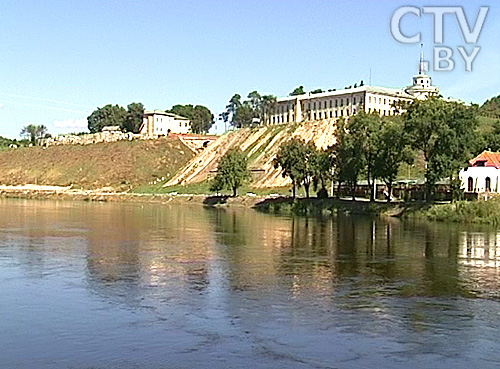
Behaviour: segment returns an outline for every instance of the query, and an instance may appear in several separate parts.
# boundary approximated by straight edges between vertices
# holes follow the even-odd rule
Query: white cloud
[[[60,121],[54,121],[52,124],[53,127],[59,129],[73,129],[86,130],[88,125],[87,119],[86,118],[78,119],[70,119],[72,118]]]
[[[0,103],[0,110],[2,110],[4,106],[4,104],[2,103]]]

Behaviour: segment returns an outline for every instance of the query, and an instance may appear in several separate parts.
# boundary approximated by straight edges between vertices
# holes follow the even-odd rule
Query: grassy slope
[[[118,187],[128,188],[147,184],[162,176],[167,179],[177,172],[183,165],[193,157],[192,151],[176,138],[142,141],[125,141],[82,146],[78,145],[53,146],[46,149],[39,147],[12,149],[7,151],[0,152],[0,183],[12,185],[30,183],[67,186],[71,185],[84,188]]]

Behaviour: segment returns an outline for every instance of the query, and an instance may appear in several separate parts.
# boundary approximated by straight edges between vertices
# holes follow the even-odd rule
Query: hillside
[[[12,149],[0,152],[0,184],[13,185],[30,183],[42,185],[56,185],[65,186],[72,185],[78,188],[93,189],[97,188],[110,187],[117,189],[127,189],[143,184],[147,184],[163,176],[166,180],[174,174],[194,156],[194,152],[177,138],[165,138],[156,140],[123,141],[110,143],[101,143],[93,145],[75,145],[53,146],[47,148],[37,147]]]
[[[312,139],[319,148],[325,148],[335,143],[335,127],[332,121],[325,120],[294,124],[273,125],[252,129],[248,128],[230,132],[220,137],[203,151],[191,160],[165,186],[188,185],[204,181],[211,177],[216,170],[218,160],[230,147],[238,147],[249,157],[249,166],[253,173],[252,187],[257,188],[278,187],[288,185],[290,180],[281,176],[281,171],[273,167],[273,160],[280,144],[292,137],[297,137],[308,141]]]
[[[479,115],[480,115],[492,118],[500,118],[500,94],[499,96],[493,97],[485,102],[479,109]]]

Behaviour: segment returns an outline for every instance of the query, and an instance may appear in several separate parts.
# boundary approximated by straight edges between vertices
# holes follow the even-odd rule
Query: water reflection
[[[61,339],[68,358],[79,357],[89,366],[104,362],[113,363],[130,354],[130,366],[154,366],[161,362],[160,348],[176,363],[185,362],[188,351],[193,365],[213,367],[220,357],[227,357],[226,366],[293,367],[325,367],[334,352],[342,368],[354,361],[359,366],[397,367],[401,362],[440,367],[466,363],[497,364],[499,339],[495,333],[499,327],[499,232],[451,225],[345,216],[317,219],[272,216],[245,209],[207,209],[196,206],[177,207],[150,205],[69,203],[0,200],[0,288],[5,300],[1,313],[14,318],[1,324],[0,344],[7,345],[12,355],[0,354],[1,361],[17,365],[21,356],[41,358],[16,346],[27,340],[50,352],[43,342],[49,336],[42,330],[35,336],[20,329],[28,312],[38,312],[30,323],[42,327],[50,322]],[[67,338],[77,343],[88,335],[97,336],[95,354],[72,347]],[[123,351],[122,346],[135,348],[134,354]],[[47,365],[23,365],[27,367],[51,367],[51,359]]]

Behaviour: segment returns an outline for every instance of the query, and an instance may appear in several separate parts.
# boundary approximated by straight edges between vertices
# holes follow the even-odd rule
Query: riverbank
[[[79,201],[104,202],[123,202],[169,204],[195,204],[212,207],[248,207],[264,213],[280,215],[330,216],[340,212],[347,214],[396,217],[403,218],[469,224],[484,224],[496,226],[500,225],[500,198],[492,198],[487,201],[459,201],[452,203],[429,204],[414,202],[410,203],[398,202],[391,203],[383,202],[370,202],[365,199],[336,199],[300,198],[294,199],[276,194],[268,195],[261,195],[249,194],[237,197],[225,196],[212,196],[204,194],[148,193],[117,192],[110,188],[102,188],[98,190],[84,190],[58,186],[29,185],[12,186],[0,185],[0,198]]]
[[[49,200],[89,201],[98,202],[126,202],[172,204],[196,204],[213,207],[224,207],[241,206],[253,208],[262,212],[280,215],[308,215],[312,216],[325,215],[331,215],[339,211],[351,214],[401,216],[407,208],[398,203],[389,203],[381,202],[371,203],[362,199],[356,201],[339,199],[298,198],[294,199],[276,194],[266,195],[249,194],[237,197],[225,196],[212,196],[204,194],[149,193],[117,192],[110,188],[104,188],[97,190],[89,190],[75,189],[71,187],[34,185],[30,184],[27,185],[12,186],[0,185],[0,198],[9,198]]]

